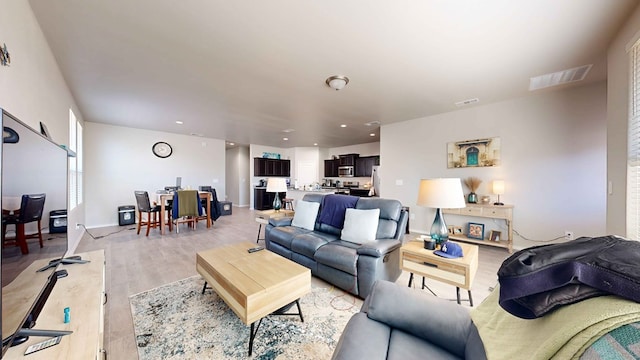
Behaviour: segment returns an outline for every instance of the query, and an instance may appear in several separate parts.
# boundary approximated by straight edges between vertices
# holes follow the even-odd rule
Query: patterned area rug
[[[248,349],[250,326],[245,325],[225,303],[210,289],[203,296],[201,292],[204,281],[200,276],[196,276],[131,296],[130,300],[139,356],[140,360],[157,359],[248,359]],[[252,359],[329,359],[347,322],[353,314],[359,311],[359,306],[355,306],[350,302],[351,298],[343,298],[328,289],[313,287],[310,293],[301,298],[300,302],[305,322],[301,322],[299,316],[269,316],[264,318],[254,341]],[[289,312],[297,312],[295,305]]]

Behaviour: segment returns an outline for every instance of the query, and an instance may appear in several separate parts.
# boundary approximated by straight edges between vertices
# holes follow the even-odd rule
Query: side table
[[[257,235],[256,244],[260,240],[264,240],[264,238],[259,238],[263,223],[265,225],[269,223],[269,219],[272,218],[287,217],[291,217],[295,214],[293,210],[281,209],[278,211],[272,209],[270,210],[256,211],[255,221],[259,223],[259,227]]]
[[[423,277],[422,289],[427,288],[424,278],[428,278],[436,280],[456,286],[457,303],[460,304],[460,288],[466,289],[468,293],[470,305],[473,306],[473,302],[471,292],[471,287],[477,271],[478,263],[478,245],[468,244],[455,242],[461,246],[464,256],[460,258],[454,258],[450,259],[436,255],[433,250],[424,249],[422,241],[409,241],[400,248],[400,265],[401,269],[410,272],[409,287],[411,286],[414,273]]]

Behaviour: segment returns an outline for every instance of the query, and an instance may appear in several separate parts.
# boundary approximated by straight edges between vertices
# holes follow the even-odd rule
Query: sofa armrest
[[[358,255],[366,255],[374,257],[381,257],[393,251],[401,246],[401,241],[394,239],[385,239],[381,240],[368,241],[364,243],[357,248]]]
[[[366,301],[362,311],[366,311],[368,318],[384,323],[393,328],[401,330],[428,341],[464,359],[466,344],[471,334],[475,329],[468,310],[461,306],[446,300],[426,295],[415,290],[386,281],[378,280]]]
[[[270,218],[269,220],[269,224],[275,227],[286,226],[290,226],[292,222],[293,218],[291,217],[281,217],[277,218]]]

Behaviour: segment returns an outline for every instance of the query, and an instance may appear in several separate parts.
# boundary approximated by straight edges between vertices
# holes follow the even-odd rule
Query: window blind
[[[628,148],[627,171],[627,233],[626,235],[628,239],[640,240],[640,40],[631,49],[631,93],[628,129]]]

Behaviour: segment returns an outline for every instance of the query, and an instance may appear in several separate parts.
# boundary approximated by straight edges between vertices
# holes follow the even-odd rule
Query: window
[[[626,214],[627,232],[626,237],[630,239],[640,240],[640,40],[631,49],[631,74],[630,105],[628,131],[628,149],[627,172],[627,209]]]
[[[77,155],[73,157],[69,157],[69,210],[73,210],[75,207],[83,202],[83,185],[82,181],[83,177],[82,155],[83,139],[82,141],[83,129],[81,125],[77,120],[71,108],[69,111],[69,149]]]

